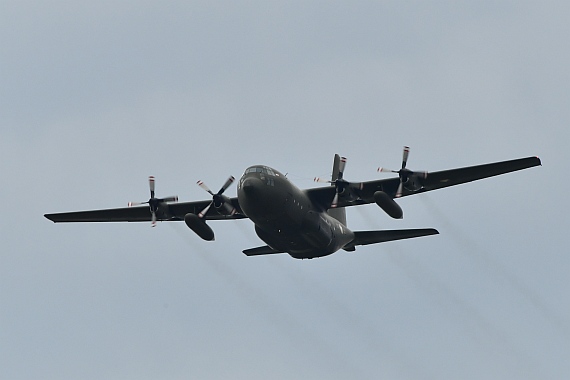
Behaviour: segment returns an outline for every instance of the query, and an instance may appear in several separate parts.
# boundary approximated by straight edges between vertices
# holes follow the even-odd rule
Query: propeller
[[[341,157],[336,153],[333,166],[332,180],[327,180],[322,178],[316,177],[314,179],[315,182],[326,183],[332,184],[336,189],[335,195],[333,199],[330,207],[335,209],[338,205],[339,195],[348,187],[356,187],[360,189],[362,188],[362,183],[353,183],[346,181],[343,177],[347,161],[346,157]]]
[[[231,175],[217,193],[213,193],[203,181],[197,181],[198,186],[199,186],[206,191],[212,196],[212,201],[197,215],[202,219],[207,213],[212,205],[217,208],[224,207],[229,215],[232,215],[236,213],[236,210],[227,197],[223,195],[225,191],[236,179]]]
[[[409,157],[410,149],[408,146],[404,146],[402,162],[402,166],[400,170],[397,171],[381,167],[378,168],[378,172],[385,172],[396,173],[399,175],[400,181],[395,197],[398,198],[402,196],[404,183],[408,181],[409,177],[416,175],[421,177],[426,178],[428,173],[425,171],[413,171],[406,168],[408,157]]]
[[[170,202],[178,202],[178,196],[173,196],[162,198],[155,198],[155,176],[149,176],[149,187],[151,196],[149,200],[145,202],[129,202],[128,205],[130,207],[138,205],[148,204],[150,209],[151,215],[151,226],[154,227],[156,226],[157,218],[156,211],[157,213],[158,208],[161,203]]]

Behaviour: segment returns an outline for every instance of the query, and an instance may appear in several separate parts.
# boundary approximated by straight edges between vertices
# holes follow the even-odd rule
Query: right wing
[[[421,187],[417,190],[410,190],[404,187],[402,196],[407,196],[456,185],[503,174],[541,165],[541,161],[537,156],[518,159],[454,169],[433,172],[429,172],[425,179],[420,179]],[[375,202],[373,194],[377,191],[383,191],[391,197],[395,198],[400,181],[398,177],[385,179],[375,180],[361,183],[361,188],[352,190],[354,196],[346,198],[340,197],[338,203],[338,207],[343,207],[373,203]],[[330,207],[333,198],[336,190],[332,185],[327,187],[312,188],[305,191],[313,203],[326,210]]]

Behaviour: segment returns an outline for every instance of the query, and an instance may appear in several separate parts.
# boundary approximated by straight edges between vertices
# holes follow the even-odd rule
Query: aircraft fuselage
[[[354,233],[338,220],[329,215],[325,210],[318,209],[311,201],[305,192],[295,186],[282,174],[276,170],[265,166],[260,165],[248,168],[238,183],[238,200],[243,213],[255,223],[255,230],[260,239],[275,250],[287,252],[294,258],[313,258],[329,255],[344,247],[354,239]]]

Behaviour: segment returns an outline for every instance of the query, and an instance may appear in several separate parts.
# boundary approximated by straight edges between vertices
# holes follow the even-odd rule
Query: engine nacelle
[[[426,177],[427,176],[427,172],[418,172],[420,173],[415,173],[409,176],[408,177],[407,181],[404,183],[404,187],[410,191],[416,191],[420,190],[423,186],[423,181]]]
[[[219,195],[217,193],[215,197],[214,195],[214,199],[213,206],[219,211],[225,211],[225,205],[226,203],[230,205],[231,205],[231,201],[230,198],[224,195]]]
[[[213,230],[206,224],[204,220],[197,215],[192,213],[185,214],[184,220],[187,226],[197,234],[198,236],[207,241],[212,241],[215,239]]]
[[[376,191],[373,195],[376,204],[386,212],[390,217],[397,219],[403,219],[403,211],[401,208],[389,195],[382,191]]]

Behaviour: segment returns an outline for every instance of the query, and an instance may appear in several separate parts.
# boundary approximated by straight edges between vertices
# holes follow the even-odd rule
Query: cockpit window
[[[256,167],[251,167],[247,169],[246,168],[245,174],[254,173],[259,173],[268,175],[273,176],[275,176],[275,173],[271,168],[263,166],[254,166]]]

